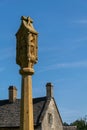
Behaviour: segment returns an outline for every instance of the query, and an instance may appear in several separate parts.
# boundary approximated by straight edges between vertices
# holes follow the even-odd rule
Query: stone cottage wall
[[[51,99],[50,103],[47,110],[44,118],[42,122],[42,130],[63,130],[62,122],[59,115],[57,110],[53,99]],[[52,114],[52,115],[51,116],[51,114]]]

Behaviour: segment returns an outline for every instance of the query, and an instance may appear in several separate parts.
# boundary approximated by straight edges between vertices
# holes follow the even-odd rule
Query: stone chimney
[[[46,96],[49,98],[53,97],[53,84],[49,82],[49,83],[46,84]]]
[[[12,103],[16,101],[17,95],[17,88],[14,86],[9,86],[9,102]]]

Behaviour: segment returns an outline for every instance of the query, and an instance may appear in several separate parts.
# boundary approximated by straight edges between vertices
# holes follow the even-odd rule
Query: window
[[[53,117],[51,113],[48,113],[48,123],[51,127],[53,123]]]

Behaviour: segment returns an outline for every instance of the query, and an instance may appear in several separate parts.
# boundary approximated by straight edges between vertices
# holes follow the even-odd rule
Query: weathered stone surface
[[[14,86],[9,86],[9,102],[12,103],[16,101],[17,95],[17,88]]]
[[[22,22],[20,27],[17,33],[16,34],[17,43],[16,46],[16,63],[20,66],[21,70],[20,68],[20,73],[22,76],[22,81],[21,98],[21,107],[20,122],[21,120],[20,129],[23,130],[33,130],[34,125],[33,118],[33,111],[32,94],[32,74],[34,74],[34,70],[33,67],[35,63],[37,63],[38,58],[37,57],[37,36],[38,34],[34,28],[32,22],[33,24],[33,20],[29,17],[25,17],[23,15],[21,19],[22,21]]]
[[[53,99],[51,99],[50,104],[49,102],[48,108],[43,119],[42,124],[42,130],[63,130],[63,128],[62,121],[60,115],[58,110],[57,112],[57,109],[56,104],[55,104]],[[49,120],[49,114],[53,115],[52,116]]]
[[[32,19],[30,17],[26,17],[22,16],[22,22],[20,27],[17,33],[16,34],[17,43],[16,48],[16,61],[19,66],[20,64],[20,66],[22,70],[22,72],[27,70],[29,72],[34,73],[33,66],[36,62],[37,63],[38,58],[37,53],[38,46],[37,44],[37,40],[38,34],[34,28],[32,23],[33,23]]]

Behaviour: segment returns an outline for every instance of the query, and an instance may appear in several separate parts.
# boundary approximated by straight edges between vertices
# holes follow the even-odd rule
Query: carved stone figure
[[[33,24],[33,20],[29,17],[26,17],[22,16],[21,18],[22,22],[20,27],[17,33],[16,32],[17,44],[17,49],[16,60],[17,64],[19,64],[22,70],[24,68],[29,68],[29,72],[31,69],[32,73],[34,73],[33,66],[36,62],[37,63],[38,58],[37,53],[38,46],[37,45],[37,40],[38,34],[34,28],[32,22]]]

